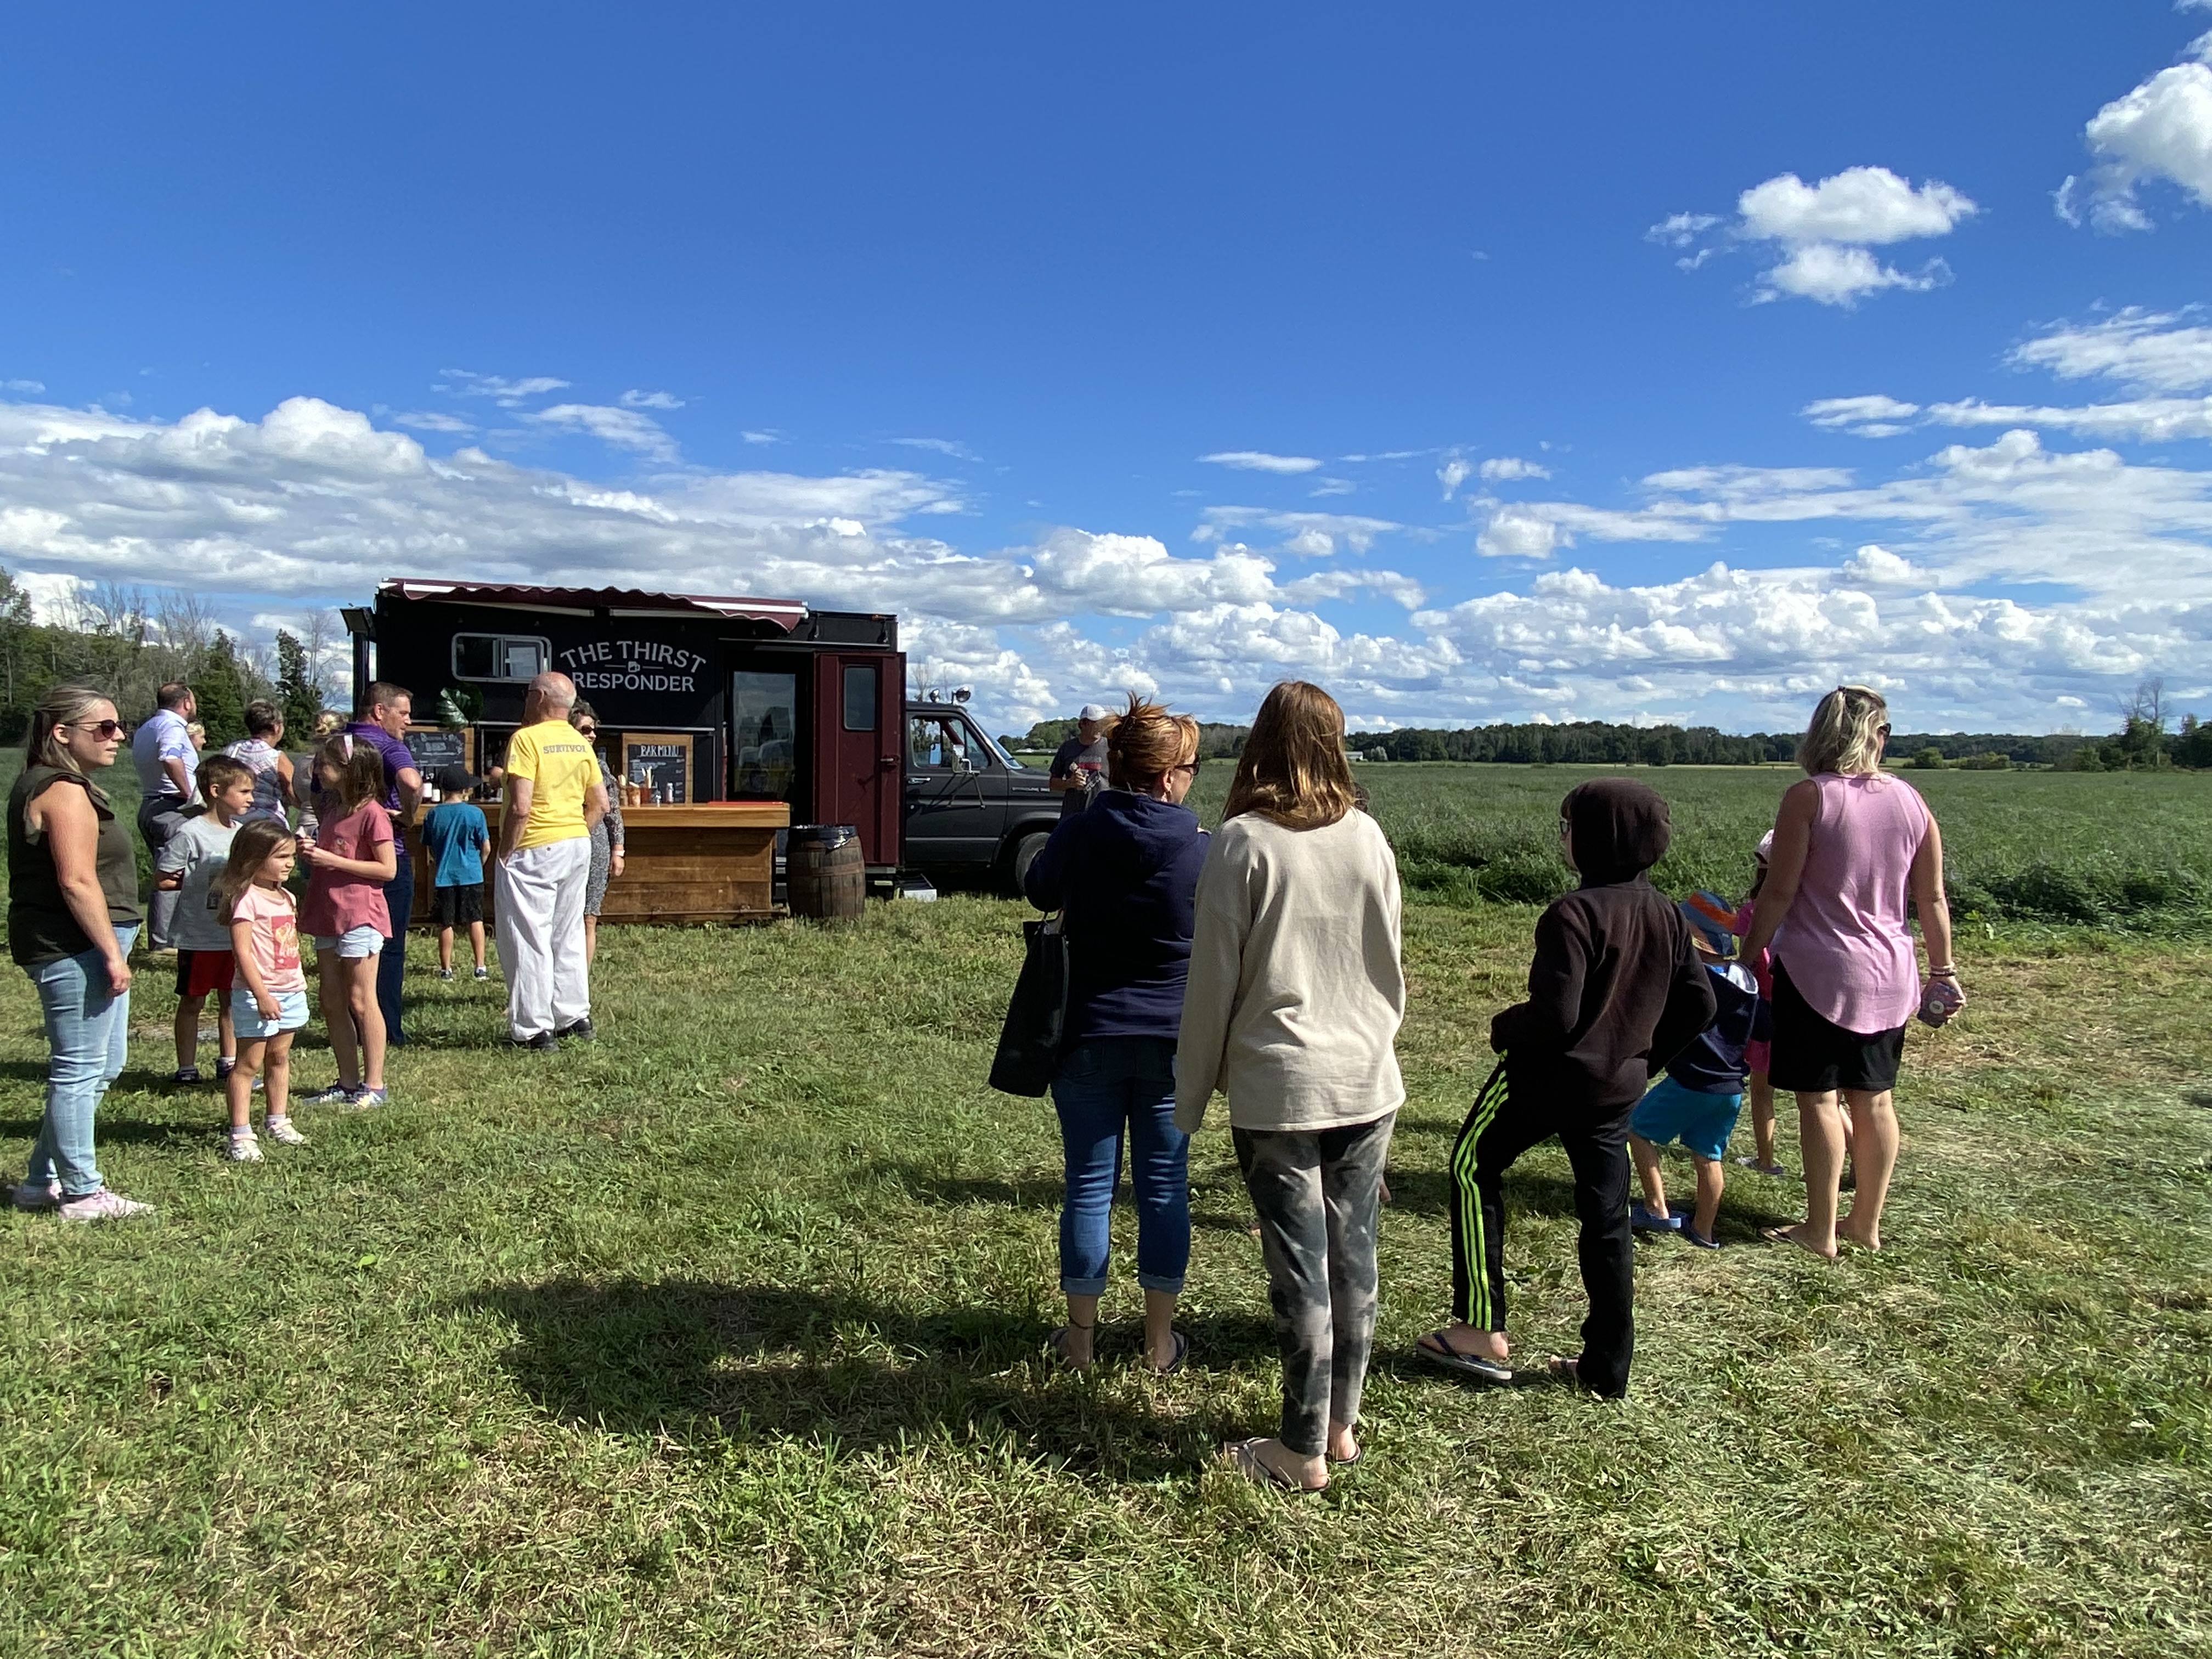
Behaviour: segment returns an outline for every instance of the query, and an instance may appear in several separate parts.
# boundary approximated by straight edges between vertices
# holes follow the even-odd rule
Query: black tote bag
[[[1010,1001],[988,1080],[991,1087],[1012,1094],[1033,1097],[1044,1096],[1057,1069],[1066,1028],[1069,984],[1069,964],[1063,916],[1023,923],[1026,956]]]

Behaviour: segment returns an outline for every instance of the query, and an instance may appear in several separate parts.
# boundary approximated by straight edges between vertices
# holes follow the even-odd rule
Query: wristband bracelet
[[[1946,977],[1955,978],[1958,971],[1954,966],[1931,967],[1929,970],[1929,977]]]

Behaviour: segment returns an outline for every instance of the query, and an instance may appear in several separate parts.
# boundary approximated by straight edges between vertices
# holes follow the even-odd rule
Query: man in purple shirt
[[[393,878],[384,888],[392,929],[392,943],[380,954],[376,992],[389,1045],[404,1044],[400,1017],[407,927],[413,900],[414,871],[404,827],[420,798],[422,778],[414,757],[404,740],[411,714],[411,691],[390,683],[377,680],[368,686],[362,700],[363,715],[346,728],[349,735],[377,749],[384,762],[386,791],[383,804],[392,817],[397,866]]]

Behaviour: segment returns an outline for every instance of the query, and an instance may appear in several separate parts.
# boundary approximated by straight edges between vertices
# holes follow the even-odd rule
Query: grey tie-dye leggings
[[[1232,1131],[1236,1153],[1256,1211],[1284,1374],[1280,1439],[1288,1449],[1307,1457],[1322,1455],[1328,1422],[1356,1425],[1371,1347],[1377,1300],[1376,1238],[1381,1186],[1395,1112],[1369,1121],[1316,1132]]]

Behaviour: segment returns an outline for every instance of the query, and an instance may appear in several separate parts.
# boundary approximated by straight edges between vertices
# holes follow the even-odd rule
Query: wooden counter
[[[641,805],[621,809],[625,832],[625,873],[610,879],[600,917],[604,923],[759,922],[776,916],[772,897],[775,835],[790,824],[789,807],[781,802],[731,802],[685,805]],[[432,874],[417,826],[407,836],[416,872],[412,921],[415,926],[435,926]],[[502,809],[498,803],[481,803],[496,845]],[[488,921],[492,908],[489,868],[484,903]]]

